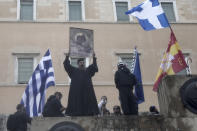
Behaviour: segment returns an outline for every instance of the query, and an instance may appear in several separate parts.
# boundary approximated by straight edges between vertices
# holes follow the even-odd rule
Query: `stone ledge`
[[[162,117],[164,116],[156,115],[150,115],[148,116],[108,116],[100,117],[96,116],[88,117],[69,117],[49,118],[36,118],[32,121],[31,130],[32,131],[37,131],[41,129],[41,127],[43,131],[47,131],[51,129],[57,124],[63,122],[71,122],[81,126],[85,131],[97,131],[110,130],[114,129],[113,130],[119,129],[117,130],[136,129],[152,129],[152,128],[156,129],[160,129],[164,118]]]
[[[153,115],[131,116],[125,116],[121,115],[123,116],[107,116],[101,117],[97,116],[81,117],[52,117],[54,118],[46,117],[47,118],[42,117],[34,118],[30,127],[28,131],[59,131],[57,130],[50,130],[61,125],[67,125],[63,127],[65,128],[69,128],[76,129],[75,126],[82,127],[80,128],[84,130],[75,130],[78,131],[135,131],[151,131],[155,130],[160,131],[178,131],[176,130],[184,131],[196,131],[197,127],[197,117],[175,117],[177,118],[170,117],[166,117],[159,115]],[[6,115],[0,115],[0,131],[8,131],[6,130],[6,126],[7,116]]]

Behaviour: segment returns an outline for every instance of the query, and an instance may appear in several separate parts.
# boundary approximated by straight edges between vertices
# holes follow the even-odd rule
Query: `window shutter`
[[[71,65],[75,67],[78,67],[77,62],[78,58],[71,58]]]
[[[33,71],[33,58],[18,58],[18,82],[19,84],[28,83],[29,80],[32,75]]]
[[[127,66],[130,70],[132,67],[133,59],[134,58],[130,57],[125,58],[127,57],[123,57],[121,58],[124,63],[126,63]]]
[[[33,20],[33,2],[21,2],[20,16],[20,20]]]
[[[129,21],[129,16],[124,13],[127,11],[128,11],[128,3],[126,2],[118,2],[114,3],[116,4],[116,11],[117,17],[117,21]]]
[[[78,68],[78,62],[77,64],[78,59],[81,59],[79,58],[71,58],[71,65]],[[85,66],[85,68],[87,64],[86,63],[86,59],[84,59],[85,64],[84,62]]]
[[[69,20],[72,21],[81,21],[82,19],[82,12],[81,5],[81,1],[69,1]]]
[[[176,22],[175,16],[174,12],[173,3],[169,2],[162,2],[161,4],[164,11],[167,17],[169,22]]]
[[[133,54],[119,54],[119,56],[122,62],[124,62],[130,70],[133,68],[133,63],[134,59],[133,55],[135,54],[131,53]]]

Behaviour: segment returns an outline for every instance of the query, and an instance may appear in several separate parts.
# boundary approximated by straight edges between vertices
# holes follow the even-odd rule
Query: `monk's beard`
[[[79,66],[79,69],[84,70],[85,70],[85,66],[83,65],[84,66]]]

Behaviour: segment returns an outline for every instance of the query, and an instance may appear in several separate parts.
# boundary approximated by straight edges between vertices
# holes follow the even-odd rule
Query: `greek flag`
[[[139,104],[140,104],[145,101],[144,96],[143,86],[142,83],[141,72],[140,68],[139,55],[136,48],[135,47],[133,59],[131,72],[134,74],[137,80],[137,85],[135,85],[135,92],[134,90],[135,95],[137,98],[138,105]]]
[[[127,14],[131,14],[133,16],[137,17],[138,20],[143,29],[147,31],[152,30],[164,28],[169,27],[169,24],[165,14],[158,0],[146,0],[146,1],[139,5],[124,13]]]
[[[45,98],[46,90],[49,86],[55,86],[54,70],[52,66],[52,61],[49,49],[42,58],[40,62],[37,66],[32,75],[32,76],[29,81],[24,93],[23,94],[22,98],[21,103],[22,104],[25,106],[27,114],[31,117],[38,116],[40,116],[42,113],[45,102]]]

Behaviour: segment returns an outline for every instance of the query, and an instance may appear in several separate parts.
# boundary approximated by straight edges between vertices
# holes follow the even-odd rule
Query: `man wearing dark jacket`
[[[123,62],[119,62],[121,63],[118,63],[118,69],[115,74],[114,80],[115,80],[116,87],[119,91],[119,97],[121,105],[124,115],[137,115],[138,113],[138,107],[137,100],[133,93],[133,86],[137,84],[136,78],[135,77],[126,66]]]
[[[24,106],[22,104],[18,104],[16,108],[17,110],[16,112],[8,117],[7,126],[8,131],[27,131],[27,123],[31,124],[31,118],[26,114]]]
[[[62,106],[61,102],[62,94],[59,92],[55,92],[53,96],[52,94],[47,100],[46,104],[45,104],[43,113],[42,113],[44,117],[63,117],[64,115],[62,112],[66,109]]]

